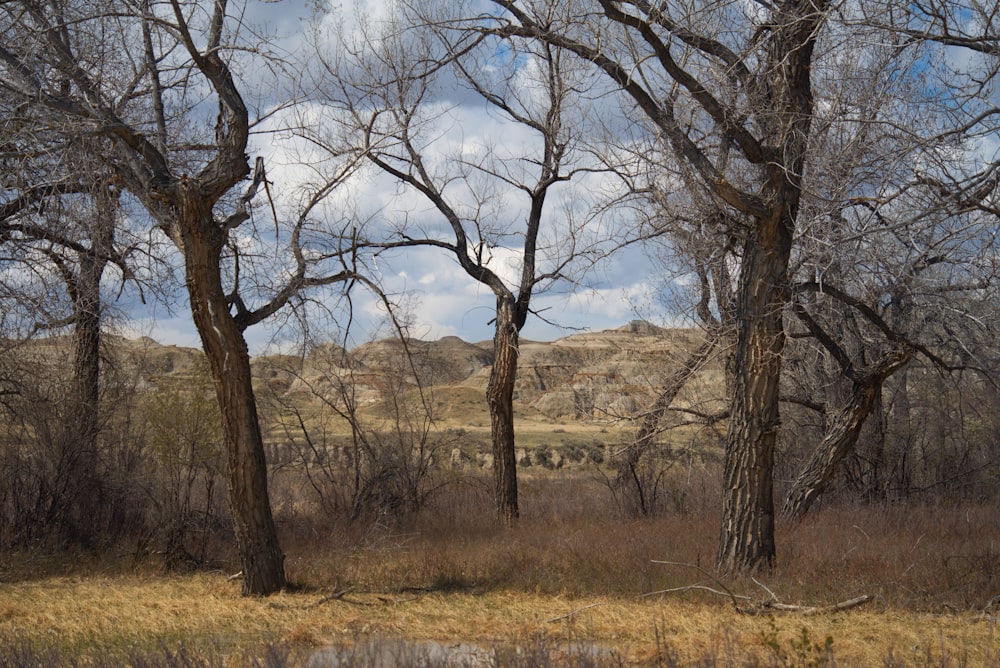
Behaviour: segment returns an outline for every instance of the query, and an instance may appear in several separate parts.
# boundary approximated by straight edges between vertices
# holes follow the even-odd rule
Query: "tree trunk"
[[[72,301],[73,341],[73,370],[70,391],[67,430],[64,447],[73,450],[66,453],[67,461],[72,462],[73,469],[70,473],[75,490],[68,515],[69,529],[75,541],[89,547],[99,538],[104,527],[98,525],[103,505],[99,452],[100,420],[100,360],[102,313],[101,282],[113,246],[116,221],[117,200],[106,191],[99,188],[94,193],[94,215],[90,227],[90,250],[77,251],[77,269],[75,276],[69,265],[63,265],[64,279]]]
[[[497,297],[496,326],[494,340],[494,361],[486,393],[491,420],[496,511],[501,525],[511,528],[519,517],[513,410],[513,397],[519,354],[519,333],[515,322],[513,300],[502,297]]]
[[[877,363],[872,371],[854,382],[850,401],[837,415],[827,429],[826,434],[786,494],[782,510],[782,516],[794,519],[801,518],[809,509],[811,505],[826,489],[833,478],[839,465],[855,446],[864,423],[875,407],[886,378],[907,363],[911,357],[911,352],[900,350],[888,353]]]
[[[90,257],[81,257],[80,272],[76,285],[77,294],[74,299],[73,368],[73,388],[74,418],[77,422],[80,448],[96,453],[99,423],[98,412],[99,407],[101,315],[100,283],[103,265]]]
[[[885,384],[883,384],[878,391],[872,412],[873,416],[873,432],[868,465],[863,480],[863,497],[867,503],[883,497],[886,486],[883,476],[884,464],[886,456],[887,440],[887,414],[885,402]]]
[[[105,263],[90,255],[81,254],[78,274],[71,289],[73,304],[73,372],[71,384],[69,422],[64,447],[73,450],[67,453],[67,461],[72,462],[73,469],[69,474],[76,491],[67,517],[74,540],[85,546],[92,547],[101,530],[96,521],[100,516],[102,502],[99,473],[98,441],[100,429],[99,422],[101,315],[100,281]]]
[[[759,119],[765,151],[770,157],[762,167],[763,177],[761,195],[768,213],[755,216],[747,233],[737,291],[736,321],[738,333],[734,359],[735,381],[726,451],[722,530],[716,567],[725,572],[771,569],[775,558],[773,480],[774,454],[779,426],[779,385],[784,344],[783,312],[790,298],[787,274],[799,205],[813,109],[811,82],[812,54],[828,3],[824,0],[791,0],[776,6],[774,26],[768,39],[767,67],[762,78],[764,110]]]
[[[757,228],[747,243],[740,274],[737,315],[740,321],[734,359],[735,381],[725,458],[722,529],[716,566],[723,572],[749,571],[772,568],[775,556],[773,482],[774,453],[779,424],[779,383],[784,342],[783,311],[789,292],[786,275],[791,250],[792,228],[790,221],[777,217],[758,220]]]
[[[265,456],[252,382],[249,354],[242,332],[232,316],[222,286],[220,272],[220,257],[224,233],[195,193],[185,192],[179,227],[183,241],[187,285],[192,313],[210,368],[221,412],[224,442],[228,460],[230,507],[242,568],[244,595],[268,595],[282,589],[286,584],[283,565],[284,557],[280,548],[269,502]]]

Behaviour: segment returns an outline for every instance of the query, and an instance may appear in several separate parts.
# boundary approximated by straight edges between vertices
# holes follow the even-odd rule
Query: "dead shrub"
[[[209,551],[215,533],[225,533],[227,516],[221,419],[207,370],[201,368],[194,376],[181,382],[162,385],[146,397],[143,414],[145,451],[143,477],[149,508],[146,534],[141,537],[139,549],[162,555],[166,570],[183,570],[203,565],[211,561]]]
[[[339,347],[317,346],[309,356],[312,377],[290,369],[299,387],[323,406],[320,411],[307,412],[286,395],[270,397],[273,420],[281,437],[274,449],[282,478],[304,478],[321,509],[331,517],[346,515],[350,521],[369,520],[418,512],[439,488],[453,479],[445,469],[443,453],[460,443],[458,433],[437,430],[432,413],[433,399],[420,382],[402,347],[398,364],[385,365],[399,373],[372,374]]]
[[[57,345],[41,345],[41,351],[17,349],[9,352],[19,358],[15,364],[7,364],[4,400],[0,406],[3,435],[0,445],[0,545],[11,547],[70,546],[97,549],[115,542],[142,524],[142,506],[136,493],[140,478],[133,434],[116,429],[129,421],[127,416],[134,407],[129,379],[109,371],[101,389],[97,435],[80,434],[80,425],[94,423],[69,391],[69,365]]]

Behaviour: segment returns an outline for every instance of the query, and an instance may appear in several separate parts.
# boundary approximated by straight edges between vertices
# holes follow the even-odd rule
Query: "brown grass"
[[[68,653],[81,654],[89,650],[169,645],[182,641],[191,646],[215,647],[234,654],[265,641],[282,641],[300,648],[352,643],[360,637],[381,636],[474,642],[484,644],[519,644],[542,635],[555,642],[581,641],[617,648],[630,662],[652,662],[666,644],[685,662],[713,655],[735,659],[754,655],[766,660],[777,651],[791,657],[816,655],[814,648],[795,649],[804,629],[809,642],[822,645],[828,635],[841,665],[876,665],[889,655],[918,664],[929,657],[964,657],[972,666],[1000,661],[994,623],[975,613],[936,614],[897,610],[880,603],[868,609],[820,617],[750,617],[739,615],[722,602],[697,603],[670,596],[646,599],[598,596],[570,597],[501,590],[486,592],[353,593],[327,602],[328,591],[287,592],[265,600],[241,598],[238,586],[215,573],[179,578],[144,576],[53,578],[4,586],[0,614],[4,634],[43,640],[57,638]],[[578,614],[558,621],[547,621],[574,612]]]
[[[183,576],[164,576],[151,561],[133,567],[124,550],[119,564],[106,558],[11,554],[0,562],[0,637],[52,643],[68,656],[185,644],[235,656],[268,642],[280,642],[303,655],[317,646],[349,644],[368,637],[399,637],[510,646],[546,640],[555,644],[583,641],[616,650],[629,663],[723,665],[804,665],[824,661],[827,636],[838,665],[1000,665],[995,610],[985,607],[1000,591],[1000,518],[995,501],[824,508],[800,524],[780,526],[778,567],[759,581],[786,603],[831,604],[863,593],[876,597],[867,606],[833,615],[738,615],[728,599],[699,589],[645,596],[650,592],[701,584],[764,600],[768,592],[747,577],[715,581],[709,575],[717,536],[716,491],[709,482],[689,482],[687,512],[638,522],[621,521],[597,479],[538,472],[524,477],[521,525],[510,533],[493,528],[487,483],[475,480],[446,488],[426,511],[415,516],[351,523],[287,515],[281,517],[287,572],[296,589],[267,599],[246,599],[226,576],[235,567]],[[656,564],[653,560],[683,563],[691,566]]]

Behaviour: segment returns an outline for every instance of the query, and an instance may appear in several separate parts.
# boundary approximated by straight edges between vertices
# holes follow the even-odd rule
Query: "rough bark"
[[[193,319],[200,336],[212,376],[222,417],[223,436],[228,462],[230,510],[242,568],[243,595],[267,595],[285,588],[284,556],[280,548],[270,506],[264,450],[253,388],[248,350],[241,330],[230,312],[220,276],[221,254],[225,235],[198,193],[182,186],[180,195],[184,204],[178,226],[183,244],[187,286]]]
[[[799,519],[807,513],[812,504],[827,488],[833,479],[839,465],[855,446],[863,425],[878,404],[884,382],[893,373],[907,364],[912,356],[912,351],[901,349],[887,354],[866,374],[854,381],[850,399],[829,424],[823,439],[812,454],[786,494],[782,509],[782,516],[792,519]]]
[[[98,414],[100,377],[101,314],[100,281],[103,270],[93,258],[81,258],[80,276],[76,287],[77,295],[74,299],[73,368],[72,392],[79,437],[79,447],[89,452],[96,452],[99,422]]]
[[[760,221],[762,240],[751,239],[744,254],[737,313],[743,322],[739,329],[734,361],[735,383],[726,445],[723,498],[723,519],[717,565],[723,572],[769,569],[775,560],[773,484],[774,451],[780,422],[778,409],[781,356],[785,340],[781,311],[788,298],[786,275],[791,246],[791,225],[779,219],[768,226],[768,221]]]
[[[100,537],[101,528],[96,521],[102,510],[102,486],[100,476],[99,438],[100,434],[100,357],[102,317],[101,280],[113,251],[116,201],[99,187],[93,191],[94,218],[90,225],[89,248],[82,246],[75,249],[76,264],[62,259],[61,252],[53,251],[51,256],[61,274],[71,301],[72,343],[72,372],[67,400],[68,410],[62,432],[63,459],[70,468],[67,472],[68,483],[72,488],[64,518],[66,538],[91,548]]]
[[[767,159],[762,167],[761,198],[768,213],[754,216],[745,242],[737,293],[737,343],[734,360],[735,382],[726,450],[722,528],[716,568],[724,572],[764,570],[772,568],[775,558],[773,476],[775,446],[780,423],[779,412],[779,385],[785,336],[782,313],[789,302],[790,288],[787,275],[802,190],[802,179],[813,111],[811,70],[814,46],[827,4],[821,0],[791,0],[775,8],[775,25],[767,46],[766,69],[762,72],[763,96],[760,118],[761,148]]]
[[[494,340],[495,357],[486,393],[491,420],[496,511],[500,523],[509,528],[513,526],[519,516],[513,407],[513,397],[519,354],[519,330],[515,321],[513,299],[497,297],[496,326]]]
[[[73,367],[70,402],[72,409],[68,417],[73,421],[66,426],[74,432],[69,434],[65,446],[74,451],[67,454],[75,469],[72,473],[77,492],[71,513],[72,531],[76,539],[84,545],[92,545],[96,537],[94,533],[99,530],[94,521],[101,511],[100,485],[98,477],[98,442],[100,434],[99,404],[100,400],[100,359],[102,307],[100,293],[100,283],[106,262],[94,255],[80,253],[79,274],[73,280],[70,291],[73,303]]]

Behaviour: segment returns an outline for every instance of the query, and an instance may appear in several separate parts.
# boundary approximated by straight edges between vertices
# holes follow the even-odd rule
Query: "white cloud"
[[[201,341],[191,321],[190,314],[186,311],[182,311],[175,315],[170,315],[158,317],[154,315],[142,318],[133,318],[119,325],[116,333],[127,338],[149,337],[164,345],[174,345],[182,347],[201,348]]]
[[[425,110],[427,133],[422,136],[425,163],[432,173],[452,178],[445,192],[461,215],[479,220],[479,230],[469,229],[470,244],[482,243],[485,262],[512,290],[519,280],[522,261],[520,247],[529,200],[525,193],[493,179],[491,187],[470,165],[503,160],[502,170],[510,179],[530,182],[537,173],[541,150],[537,135],[527,127],[508,122],[499,112],[487,112],[484,101],[458,87],[442,91],[441,101]],[[414,335],[431,339],[454,335],[473,342],[491,338],[496,297],[464,272],[453,257],[441,249],[412,249],[378,258],[379,279],[389,294],[410,306]],[[451,240],[451,227],[421,194],[370,167],[357,172],[330,196],[311,218],[317,227],[339,225],[341,221],[370,226],[369,237],[384,237],[404,223],[415,235]],[[286,222],[294,218],[310,190],[339,169],[316,145],[279,130],[298,125],[336,128],[336,111],[314,102],[277,112],[259,127],[251,155],[264,155],[278,219]],[[532,307],[544,312],[544,318],[566,327],[600,329],[618,326],[635,317],[637,309],[654,302],[644,278],[649,272],[640,253],[607,260],[600,286],[571,292],[566,285],[552,287],[562,291],[536,295]],[[540,271],[550,268],[573,237],[578,249],[604,233],[607,220],[585,220],[596,198],[606,196],[620,184],[602,174],[585,174],[552,190],[539,252]],[[249,3],[254,19],[272,23],[284,49],[305,59],[309,10],[307,0],[285,0],[273,3]],[[392,3],[382,0],[345,1],[322,20],[329,50],[339,48],[335,29],[342,24],[348,34],[357,37],[366,25],[374,28],[396,18]],[[148,328],[154,338],[183,345],[197,345],[197,337],[185,315],[136,322],[136,332]],[[356,322],[360,332],[370,331],[386,316],[380,301],[368,294],[354,296]],[[528,57],[517,72],[517,91],[529,102],[540,91],[538,65]],[[569,331],[531,316],[524,336],[541,340],[561,337]],[[271,204],[258,197],[254,213],[263,234],[272,223]],[[247,332],[253,350],[258,351],[270,338],[266,323]],[[240,238],[241,249],[276,251],[255,237]],[[467,184],[455,178],[462,172],[471,176]]]

